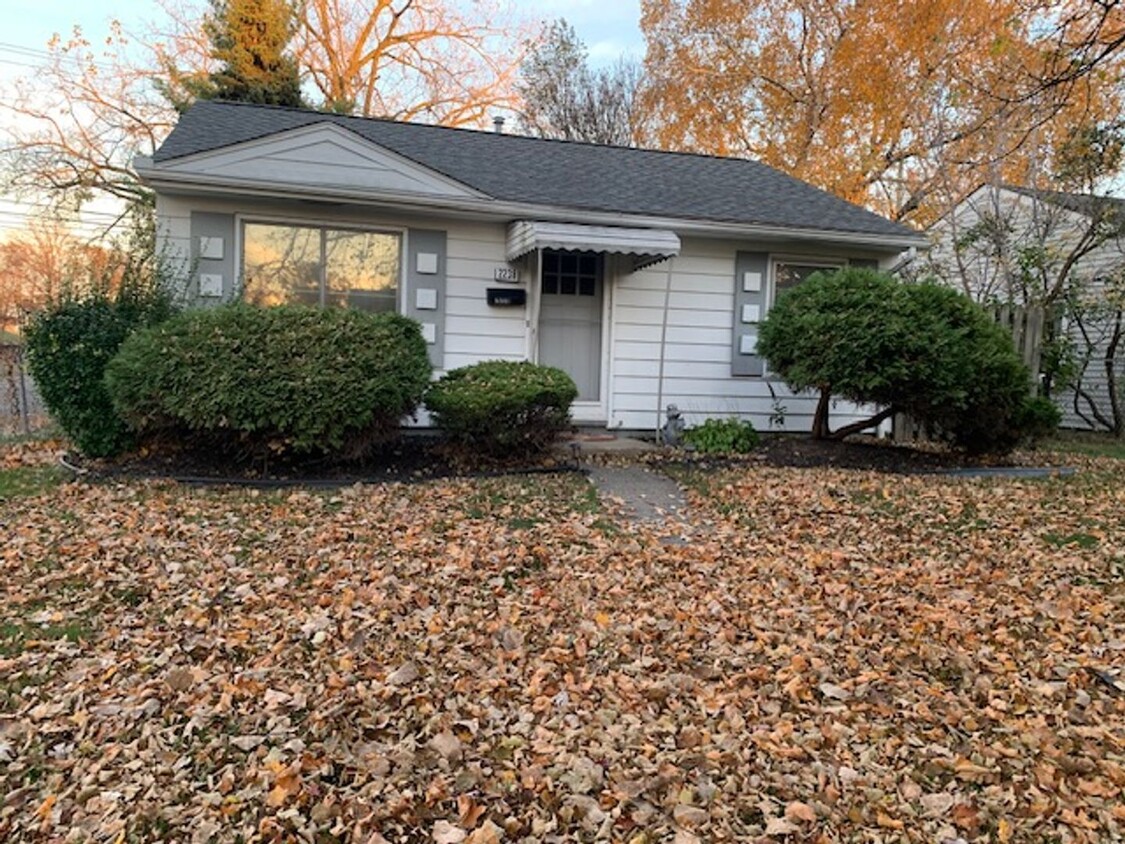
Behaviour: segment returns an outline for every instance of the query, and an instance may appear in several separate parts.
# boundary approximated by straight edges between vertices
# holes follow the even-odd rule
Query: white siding
[[[681,256],[635,273],[612,275],[608,283],[609,305],[607,406],[579,409],[581,421],[605,421],[610,427],[631,430],[652,430],[664,417],[662,406],[677,404],[691,425],[710,417],[739,416],[750,420],[761,430],[769,430],[776,410],[784,407],[783,430],[809,431],[817,397],[791,394],[779,380],[731,375],[734,313],[735,255],[740,250],[764,251],[794,257],[794,247],[687,238]],[[488,359],[523,360],[528,352],[528,315],[526,307],[488,307],[485,290],[493,285],[494,268],[506,265],[506,222],[465,221],[450,217],[401,215],[357,206],[325,206],[267,201],[160,196],[157,205],[160,230],[166,252],[186,267],[190,261],[191,211],[237,214],[260,218],[379,227],[440,229],[447,232],[446,300],[443,360],[438,373]],[[665,282],[670,265],[672,271],[662,384],[659,378]],[[837,425],[868,415],[845,403],[834,408],[832,423]],[[521,284],[533,300],[536,287],[525,268]],[[831,254],[810,253],[808,257],[847,258],[835,251]]]
[[[931,229],[932,248],[922,263],[920,275],[931,275],[982,302],[1022,298],[1014,282],[1020,275],[1017,257],[1020,249],[1045,245],[1054,277],[1063,261],[1082,240],[1090,225],[1089,217],[1007,190],[984,186]],[[1086,337],[1073,319],[1068,320],[1067,332],[1079,357],[1090,356],[1081,387],[1106,417],[1110,416],[1108,381],[1103,361],[1112,322],[1105,318],[1088,317],[1085,322]],[[1125,265],[1125,244],[1113,238],[1083,256],[1074,265],[1071,276],[1087,305],[1105,304],[1104,293],[1093,280],[1120,274]],[[1085,429],[1098,427],[1086,400],[1078,397],[1074,388],[1056,392],[1056,400],[1063,413],[1062,425],[1066,428]],[[975,242],[982,222],[1001,223],[1006,230],[1007,249],[998,256],[985,240]],[[1125,364],[1118,363],[1116,378],[1125,377]],[[1041,287],[1032,294],[1040,298],[1044,292]]]
[[[735,377],[731,375],[734,315],[735,255],[740,250],[770,251],[791,256],[792,247],[770,249],[768,245],[689,239],[684,241],[682,254],[671,261],[616,278],[613,289],[612,386],[610,427],[651,431],[664,420],[664,407],[674,403],[684,414],[689,427],[709,417],[739,416],[750,420],[759,430],[809,431],[817,396],[792,394],[780,381],[767,377]],[[869,415],[847,402],[833,407],[832,425],[838,425]],[[667,329],[665,333],[663,390],[659,390],[663,305],[669,269],[671,276]],[[784,407],[784,421],[779,425],[774,410]]]

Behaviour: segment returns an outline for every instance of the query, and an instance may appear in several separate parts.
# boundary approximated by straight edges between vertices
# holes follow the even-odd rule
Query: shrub
[[[124,451],[132,443],[129,430],[114,410],[103,380],[104,371],[124,340],[137,329],[159,323],[170,316],[174,310],[170,296],[157,285],[130,276],[126,266],[126,276],[114,292],[104,284],[83,292],[70,292],[43,310],[30,316],[24,330],[29,370],[51,415],[78,449],[89,457],[108,457]]]
[[[732,418],[719,419],[709,418],[700,425],[687,430],[683,436],[684,442],[693,446],[702,453],[746,453],[755,449],[759,443],[758,433],[751,422]]]
[[[1053,435],[1057,430],[1062,420],[1062,413],[1056,404],[1045,396],[1028,397],[1021,403],[1015,417],[1015,427],[1022,435],[1024,439],[1033,445],[1040,440]]]
[[[264,308],[238,303],[207,310],[190,311],[128,338],[106,371],[106,379],[115,408],[134,430],[146,435],[183,430],[226,446],[238,446],[254,452],[340,453],[353,458],[396,435],[401,418],[414,412],[429,381],[431,368],[418,324],[400,315],[295,306]]]
[[[435,423],[454,441],[495,456],[535,454],[546,449],[569,424],[569,409],[577,394],[577,388],[570,376],[559,369],[525,362],[488,361],[451,371],[430,388],[424,401]]]
[[[852,268],[830,273],[818,273],[780,298],[760,328],[758,350],[793,390],[820,389],[821,399],[814,425],[814,435],[829,436],[826,419],[830,395],[885,408],[867,426],[895,411],[910,413],[952,444],[974,452],[1010,450],[1022,436],[1018,412],[1030,389],[1030,374],[1017,355],[1008,334],[967,297],[951,289],[930,284],[906,285],[873,270]],[[841,429],[837,435],[866,427],[861,423]]]

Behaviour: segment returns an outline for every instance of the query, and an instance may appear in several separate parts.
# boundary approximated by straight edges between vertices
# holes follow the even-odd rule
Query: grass
[[[1043,450],[1077,454],[1094,457],[1106,457],[1116,459],[1125,459],[1125,439],[1117,438],[1108,433],[1071,431],[1060,431],[1056,436],[1041,443],[1039,447]]]
[[[37,495],[48,491],[56,487],[66,479],[64,471],[54,466],[27,466],[8,469],[0,469],[0,500]]]
[[[14,622],[0,622],[0,656],[12,656],[23,652],[33,642],[50,642],[64,640],[73,643],[89,639],[93,632],[92,628],[86,620],[76,619],[58,623],[50,622],[41,624],[26,620]]]

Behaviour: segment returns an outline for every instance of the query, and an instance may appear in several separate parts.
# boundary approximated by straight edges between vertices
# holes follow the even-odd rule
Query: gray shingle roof
[[[1004,183],[1003,188],[1089,217],[1111,213],[1120,218],[1125,215],[1125,199],[1113,197],[1039,189]]]
[[[198,103],[188,110],[153,158],[157,163],[327,121],[343,127],[370,141],[473,188],[497,200],[557,206],[563,208],[881,236],[899,239],[919,234],[763,164],[747,160],[634,149],[336,115],[296,109],[210,101]]]

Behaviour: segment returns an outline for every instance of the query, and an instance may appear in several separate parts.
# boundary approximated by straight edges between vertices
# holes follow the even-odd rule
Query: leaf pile
[[[1119,678],[1125,659],[1124,473],[1105,461],[1068,480],[980,482],[792,469],[746,468],[697,477],[686,543],[668,542],[667,528],[635,526],[600,508],[581,476],[513,478],[272,494],[227,490],[195,491],[157,484],[65,485],[45,495],[12,499],[0,515],[6,539],[0,552],[0,841],[331,840],[459,842],[666,841],[1107,841],[1125,836],[1125,705]]]

